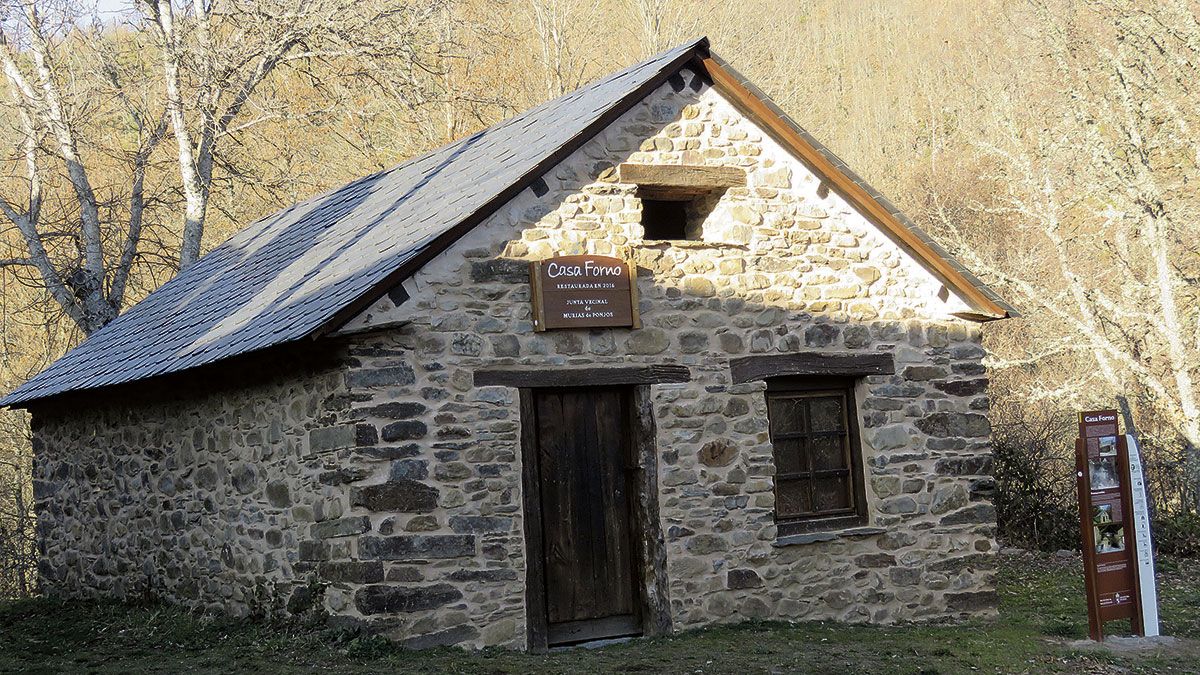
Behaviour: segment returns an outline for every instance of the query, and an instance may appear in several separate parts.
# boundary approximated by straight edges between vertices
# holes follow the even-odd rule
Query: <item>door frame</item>
[[[600,380],[605,385],[626,386],[629,395],[628,424],[635,467],[630,517],[634,544],[634,564],[643,635],[659,635],[671,632],[671,620],[666,569],[666,550],[658,510],[658,472],[656,432],[650,388],[643,380],[624,383]],[[561,383],[546,382],[540,386],[523,386],[519,388],[521,429],[522,484],[525,540],[526,580],[526,610],[528,650],[541,653],[548,649],[548,627],[539,469],[535,395],[538,389],[566,389]],[[589,388],[597,384],[593,379],[593,385],[571,383],[567,387]]]

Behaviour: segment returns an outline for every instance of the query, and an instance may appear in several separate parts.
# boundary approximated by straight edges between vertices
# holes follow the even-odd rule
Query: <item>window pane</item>
[[[800,400],[794,398],[772,397],[769,400],[769,421],[772,434],[800,432],[805,431],[803,420],[803,407]]]
[[[812,512],[809,493],[810,487],[808,480],[778,480],[776,494],[776,505],[777,517],[784,518],[805,515]]]
[[[838,435],[836,436],[825,436],[813,437],[809,439],[809,447],[812,455],[813,469],[818,470],[844,469],[849,468],[844,448],[845,436]]]
[[[811,419],[811,431],[817,432],[822,431],[839,431],[843,428],[842,397],[820,397],[809,399],[809,407]]]
[[[826,511],[846,509],[851,506],[850,483],[845,477],[813,480],[813,490],[814,510],[819,512]]]
[[[773,442],[774,446],[777,476],[808,471],[807,462],[803,455],[802,440],[786,440]]]

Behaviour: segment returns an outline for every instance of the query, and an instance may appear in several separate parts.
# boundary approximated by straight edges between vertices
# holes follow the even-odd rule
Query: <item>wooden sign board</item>
[[[1079,433],[1076,446],[1077,485],[1079,500],[1086,588],[1088,596],[1089,634],[1093,640],[1103,640],[1103,622],[1129,617],[1134,634],[1143,634],[1136,551],[1137,542],[1133,532],[1134,520],[1130,490],[1128,445],[1126,437],[1119,433],[1118,412],[1114,410],[1080,412]]]
[[[531,263],[531,279],[534,325],[536,331],[570,328],[614,327],[639,327],[636,285],[632,271],[634,266],[626,259],[595,255],[557,256]]]

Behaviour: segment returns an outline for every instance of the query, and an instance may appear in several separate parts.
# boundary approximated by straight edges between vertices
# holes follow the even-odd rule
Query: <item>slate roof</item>
[[[696,56],[709,56],[707,39],[701,38],[609,76],[454,143],[290,207],[254,223],[229,239],[0,401],[0,406],[19,406],[72,391],[92,390],[185,370],[319,335],[343,322],[386,289],[397,284],[647,95]]]
[[[618,116],[652,90],[708,43],[703,38],[664,53],[389,170],[368,176],[262,219],[230,238],[0,401],[3,406],[19,405],[69,391],[105,387],[187,369],[311,336],[348,306],[373,290],[432,245],[437,237],[554,165],[546,160],[592,135],[594,123]]]

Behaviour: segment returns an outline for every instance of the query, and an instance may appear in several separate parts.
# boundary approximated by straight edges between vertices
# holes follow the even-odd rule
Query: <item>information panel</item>
[[[531,263],[531,274],[534,326],[537,331],[564,328],[617,327],[637,327],[636,286],[631,277],[631,265],[625,259],[595,255],[575,255],[555,257]]]
[[[1089,615],[1089,632],[1093,640],[1103,640],[1103,622],[1115,619],[1130,618],[1133,633],[1142,634],[1142,621],[1136,553],[1137,545],[1133,532],[1134,523],[1129,481],[1129,459],[1127,438],[1119,433],[1118,414],[1116,410],[1081,412],[1076,450],[1077,480]]]

